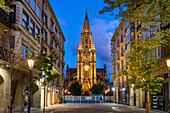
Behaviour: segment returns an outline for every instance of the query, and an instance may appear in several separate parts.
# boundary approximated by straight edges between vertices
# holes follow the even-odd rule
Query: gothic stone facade
[[[77,53],[77,68],[69,68],[68,64],[67,67],[65,84],[65,89],[68,89],[71,84],[75,82],[79,82],[79,84],[82,84],[83,94],[85,95],[89,95],[90,93],[89,89],[95,84],[100,83],[105,85],[105,90],[109,89],[108,88],[109,82],[107,79],[106,65],[105,64],[104,68],[96,68],[96,51],[93,40],[92,39],[92,33],[90,29],[89,20],[88,21],[87,9],[86,12],[85,19],[84,23],[83,30],[81,33],[81,39]]]

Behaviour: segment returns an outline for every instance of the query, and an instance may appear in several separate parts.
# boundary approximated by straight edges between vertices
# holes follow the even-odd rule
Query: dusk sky
[[[65,46],[65,69],[67,65],[68,63],[70,68],[77,68],[77,51],[81,37],[81,34],[83,27],[85,17],[86,7],[88,11],[88,16],[92,33],[92,37],[95,45],[96,51],[96,55],[97,61],[96,59],[97,64],[97,68],[103,68],[105,63],[106,64],[107,70],[107,75],[111,82],[113,81],[111,77],[111,51],[110,42],[111,38],[119,24],[120,23],[120,19],[116,19],[112,16],[110,16],[108,12],[103,15],[99,15],[98,11],[102,9],[102,8],[108,4],[103,4],[103,0],[54,0],[50,0],[50,2],[58,20],[63,32],[66,39]],[[65,70],[65,74],[66,74],[66,70]]]

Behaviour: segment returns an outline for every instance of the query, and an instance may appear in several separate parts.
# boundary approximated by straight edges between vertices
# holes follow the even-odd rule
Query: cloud
[[[61,18],[60,17],[59,21],[61,25],[65,27],[69,27],[68,23],[64,20]]]
[[[120,22],[116,20],[112,21],[103,20],[101,19],[96,19],[96,18],[92,20],[92,26],[91,28],[93,36],[92,34],[92,36],[95,44],[97,59],[98,59],[97,64],[97,66],[103,67],[104,64],[106,64],[107,68],[107,75],[110,80],[111,81],[112,81],[111,76],[111,50],[110,41],[114,33]]]
[[[79,39],[76,38],[76,35],[75,35],[71,36],[71,38],[72,42],[71,40],[69,44],[70,46],[72,51],[72,55],[75,56],[77,56],[77,52],[80,40],[79,42]]]
[[[96,52],[99,57],[99,59],[103,61],[103,63],[106,63],[111,62],[111,50],[110,41],[112,37],[114,32],[118,26],[119,25],[119,21],[115,20],[114,21],[110,21],[98,19],[97,20],[96,18],[92,20],[92,25],[91,29],[93,34],[93,37],[92,35],[95,44],[96,50]]]

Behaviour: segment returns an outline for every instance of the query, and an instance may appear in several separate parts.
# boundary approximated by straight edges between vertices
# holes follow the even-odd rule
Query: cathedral
[[[83,30],[81,33],[81,40],[79,44],[79,47],[77,51],[77,68],[69,68],[69,65],[67,65],[66,75],[66,79],[64,85],[66,90],[67,89],[68,89],[72,83],[77,82],[82,85],[83,95],[91,95],[90,88],[95,84],[96,84],[100,83],[105,85],[105,90],[108,90],[109,88],[109,81],[107,78],[106,65],[104,65],[104,68],[96,68],[96,52],[94,44],[92,37],[92,33],[90,27],[88,18],[87,9],[86,11],[84,23]]]

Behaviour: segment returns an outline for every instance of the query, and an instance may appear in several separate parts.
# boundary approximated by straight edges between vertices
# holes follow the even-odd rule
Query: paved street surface
[[[143,109],[132,106],[123,105],[119,104],[111,103],[105,103],[101,104],[59,104],[52,106],[48,106],[50,107],[46,108],[46,113],[145,113],[145,110]],[[32,109],[31,113],[42,113],[42,109]],[[168,113],[166,112],[155,110],[151,110],[151,113]]]

